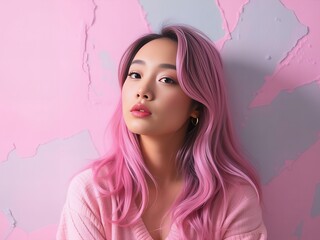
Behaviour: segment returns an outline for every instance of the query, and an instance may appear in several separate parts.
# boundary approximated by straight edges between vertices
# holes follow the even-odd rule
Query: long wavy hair
[[[178,43],[176,64],[178,81],[182,90],[200,106],[199,123],[194,127],[190,124],[184,143],[176,157],[176,165],[184,177],[184,184],[182,192],[170,212],[173,221],[176,225],[184,239],[188,239],[192,236],[197,239],[208,239],[217,229],[213,229],[215,221],[213,207],[218,198],[223,200],[221,211],[225,214],[228,197],[227,184],[242,181],[253,186],[259,198],[261,193],[258,181],[254,172],[239,150],[232,128],[224,83],[222,63],[219,53],[210,39],[198,30],[188,26],[180,25],[164,27],[160,34],[151,33],[143,36],[133,42],[125,52],[119,64],[118,78],[121,88],[125,81],[132,61],[139,49],[152,40],[163,38],[168,38]],[[95,182],[101,193],[107,197],[114,196],[117,204],[117,213],[110,217],[110,221],[121,226],[131,225],[140,218],[148,203],[148,189],[146,180],[147,176],[153,179],[144,162],[140,149],[138,136],[128,130],[122,116],[121,98],[110,124],[112,131],[112,151],[100,161],[96,161],[93,166]],[[128,213],[138,196],[141,201],[137,215],[132,216]],[[110,183],[108,188],[102,187],[98,184],[102,181]]]

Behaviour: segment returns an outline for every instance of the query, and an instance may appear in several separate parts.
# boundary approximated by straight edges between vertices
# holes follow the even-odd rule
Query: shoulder
[[[58,239],[105,239],[106,234],[110,233],[110,228],[105,217],[111,215],[111,211],[110,202],[101,196],[95,183],[92,171],[93,170],[89,169],[79,173],[73,177],[69,185],[66,201],[62,212],[59,226],[57,234]]]
[[[72,178],[69,185],[68,191],[68,195],[71,193],[76,195],[81,194],[79,195],[89,192],[94,192],[93,189],[94,183],[93,178],[93,174],[91,169],[87,169],[81,172],[80,172],[74,176]]]
[[[250,239],[266,239],[260,236],[266,236],[266,231],[263,220],[260,197],[254,188],[254,187],[247,183],[239,183],[227,186],[226,213],[225,218],[223,222],[223,228],[225,231],[225,237],[235,236],[237,237],[242,236],[244,237],[248,235],[257,237],[247,238]]]
[[[71,209],[79,209],[80,205],[83,205],[89,202],[93,202],[96,197],[97,192],[94,185],[93,174],[91,169],[87,169],[75,175],[70,182],[68,189],[67,196],[67,203]]]
[[[259,206],[260,206],[260,197],[254,187],[248,183],[240,182],[236,183],[230,184],[226,187],[227,195],[227,201],[229,208],[230,208],[234,209],[239,207],[239,203],[241,205],[253,204]]]
[[[109,201],[102,201],[103,197],[99,190],[98,184],[94,179],[93,169],[87,169],[75,175],[72,179],[69,185],[66,204],[68,205],[69,209],[74,210],[78,212],[87,211],[93,212],[100,211],[101,205],[107,205]],[[102,207],[108,207],[104,206]]]

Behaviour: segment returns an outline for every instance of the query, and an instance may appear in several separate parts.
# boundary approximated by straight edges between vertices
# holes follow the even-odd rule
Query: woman
[[[149,34],[140,38],[130,45],[120,62],[119,79],[122,90],[122,97],[113,119],[113,151],[101,160],[97,161],[87,170],[77,175],[71,183],[58,232],[58,239],[196,239],[245,239],[249,240],[266,239],[266,232],[261,214],[260,199],[260,188],[253,172],[244,160],[236,146],[227,107],[220,56],[210,40],[197,30],[186,26],[169,26],[162,29],[161,34]]]

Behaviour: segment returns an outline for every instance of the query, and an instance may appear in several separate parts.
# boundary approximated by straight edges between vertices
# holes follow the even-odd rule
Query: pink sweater
[[[75,177],[72,181],[69,188],[66,202],[62,214],[57,236],[58,240],[66,239],[71,240],[144,240],[152,240],[152,239],[141,218],[133,225],[129,227],[120,227],[114,224],[108,223],[106,216],[110,217],[115,208],[115,203],[114,199],[104,199],[97,197],[99,194],[93,183],[93,179],[91,170],[86,170]],[[267,239],[266,229],[263,222],[260,205],[255,193],[252,188],[245,185],[241,185],[230,188],[231,197],[228,203],[228,210],[227,215],[224,219],[217,203],[216,211],[217,215],[217,224],[222,222],[224,231],[223,236],[213,233],[212,239],[239,240],[263,240]],[[174,223],[166,239],[171,240],[180,239],[178,230]],[[130,211],[130,214],[135,214],[138,210],[134,206]]]

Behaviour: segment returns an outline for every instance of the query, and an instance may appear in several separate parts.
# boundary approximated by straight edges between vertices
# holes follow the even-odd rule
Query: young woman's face
[[[122,105],[124,120],[129,130],[134,133],[142,135],[159,136],[176,134],[180,133],[185,134],[189,121],[190,117],[193,112],[193,107],[192,100],[182,91],[177,80],[176,63],[177,43],[167,38],[153,40],[142,47],[137,53],[133,60],[129,69],[128,75],[124,83],[122,90]]]

